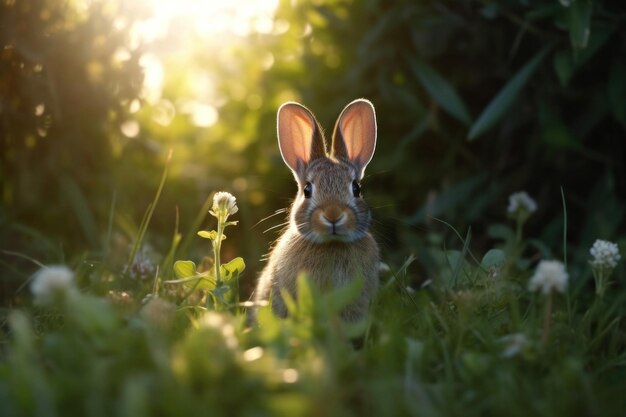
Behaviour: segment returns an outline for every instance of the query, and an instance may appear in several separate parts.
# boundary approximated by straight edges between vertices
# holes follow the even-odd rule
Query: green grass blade
[[[107,227],[107,233],[105,239],[104,250],[104,254],[105,258],[109,253],[110,249],[110,244],[112,233],[114,215],[116,207],[117,197],[117,188],[113,192],[111,204],[109,212]]]
[[[196,231],[198,231],[208,212],[212,204],[212,196],[208,196],[203,205],[196,216],[190,228],[188,233],[186,233],[179,247],[178,253],[184,256],[188,251],[189,246],[193,238],[197,236]]]
[[[74,179],[68,176],[64,176],[59,179],[61,192],[65,196],[77,219],[84,236],[92,248],[99,248],[101,243],[99,240],[99,233],[94,214],[89,206],[87,199],[77,183]]]
[[[456,288],[458,283],[458,277],[460,273],[463,263],[468,252],[470,240],[471,240],[471,227],[469,227],[468,230],[461,253],[458,259],[454,268],[452,278],[453,288]]]
[[[420,60],[414,57],[409,57],[409,63],[417,79],[430,95],[445,111],[458,120],[466,125],[470,125],[472,121],[466,106],[452,85],[445,80],[436,70]]]
[[[170,248],[167,255],[162,263],[162,267],[161,268],[162,272],[167,279],[173,271],[173,265],[175,256],[179,245],[181,241],[181,235],[179,232],[179,211],[176,207],[175,225]]]
[[[473,140],[486,132],[496,124],[513,104],[519,93],[536,70],[551,48],[547,46],[534,57],[523,67],[514,76],[500,91],[490,102],[472,126],[468,134],[468,140]]]
[[[431,217],[432,219],[441,223],[445,225],[450,228],[464,245],[464,248],[469,245],[466,245],[466,242],[460,234],[452,225],[445,221],[441,219],[435,217]],[[481,263],[475,256],[472,252],[468,250],[468,252],[470,256],[478,266],[482,268],[486,273],[487,271],[484,267],[483,268]],[[469,231],[468,229],[468,233],[469,235]]]
[[[563,211],[564,220],[563,221],[563,261],[566,269],[567,267],[567,210],[564,192],[562,185],[560,188],[561,192]]]
[[[149,205],[139,230],[138,235],[128,260],[128,268],[132,264],[138,251],[141,246],[144,237],[152,216],[161,194],[169,169],[172,157],[173,151],[171,148],[166,160],[164,169],[158,189],[154,198],[153,202]]]

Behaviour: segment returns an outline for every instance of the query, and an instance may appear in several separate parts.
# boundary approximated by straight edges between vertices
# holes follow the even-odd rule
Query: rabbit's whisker
[[[289,224],[289,221],[287,221],[282,223],[281,223],[277,225],[271,227],[263,231],[263,235],[264,234],[272,230],[285,226]]]
[[[255,224],[251,227],[251,229],[255,228],[257,226],[261,223],[277,215],[287,212],[288,209],[287,208],[284,208],[277,210],[272,214],[260,220]]]

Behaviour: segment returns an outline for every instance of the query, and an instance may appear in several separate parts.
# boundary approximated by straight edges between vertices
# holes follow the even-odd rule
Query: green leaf
[[[234,277],[239,277],[245,269],[245,263],[242,257],[238,257],[225,264],[221,264],[220,271],[223,279],[226,283]]]
[[[418,80],[436,102],[453,117],[467,125],[471,124],[471,117],[465,105],[453,87],[434,69],[415,57],[410,57],[409,63]]]
[[[300,317],[309,317],[313,315],[315,299],[319,295],[311,282],[305,273],[300,273],[297,278],[297,304]]]
[[[594,27],[593,36],[590,37],[587,47],[583,50],[577,51],[575,55],[570,48],[562,49],[556,52],[553,59],[553,66],[561,85],[565,87],[569,82],[574,74],[587,62],[604,46],[611,37],[617,28],[612,25],[599,25]]]
[[[586,48],[588,44],[590,36],[590,23],[593,7],[591,0],[576,0],[569,8],[569,24],[570,40],[574,50],[581,50]]]
[[[561,86],[565,87],[569,82],[574,72],[575,68],[574,64],[570,51],[566,50],[560,50],[555,53],[553,60],[553,65]]]
[[[497,267],[501,267],[504,265],[506,258],[505,252],[499,249],[490,249],[483,257],[481,261],[481,266],[487,269],[494,266]]]
[[[203,238],[214,240],[217,236],[217,232],[214,230],[210,230],[212,231],[199,231],[198,230],[197,235]]]
[[[467,279],[471,274],[472,270],[465,258],[467,251],[467,247],[465,251],[453,250],[446,250],[444,254],[445,258],[444,259],[447,265],[446,270],[442,271],[439,277],[441,281],[439,283],[442,287],[442,289],[449,290],[454,289],[463,284],[466,283]]]
[[[186,286],[211,290],[215,289],[215,279],[209,272],[199,273],[196,269],[195,263],[191,261],[176,261],[173,267],[175,275],[179,280],[177,281],[170,281],[170,283],[182,283]]]
[[[282,297],[282,299],[288,312],[290,317],[296,317],[298,314],[298,306],[293,296],[289,292],[286,288],[280,288],[280,295],[276,294],[274,296],[278,296]]]
[[[356,278],[348,282],[344,285],[338,286],[327,293],[323,295],[324,307],[332,314],[339,313],[352,302],[356,300],[361,293],[364,285],[362,278],[356,276]]]
[[[192,277],[197,275],[195,262],[189,261],[179,261],[181,260],[175,262],[173,267],[176,278],[182,279]]]
[[[512,105],[523,87],[542,61],[551,47],[546,47],[534,57],[523,67],[514,76],[500,91],[490,102],[470,129],[467,139],[472,140],[483,134],[496,124]]]

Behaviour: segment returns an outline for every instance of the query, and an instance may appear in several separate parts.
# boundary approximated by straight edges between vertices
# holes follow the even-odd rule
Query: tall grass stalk
[[[113,189],[111,204],[109,210],[109,214],[107,226],[107,233],[105,238],[104,249],[104,257],[108,256],[110,249],[110,245],[112,234],[114,215],[117,203],[117,189]]]
[[[551,320],[553,305],[553,290],[546,296],[546,302],[544,314],[544,318],[542,338],[542,343],[545,347],[548,342],[551,324]]]
[[[155,209],[156,205],[158,202],[167,177],[173,153],[173,149],[170,149],[166,160],[164,169],[158,189],[152,202],[148,207],[139,229],[138,235],[129,257],[127,268],[128,270],[131,266],[142,243],[146,232]]]

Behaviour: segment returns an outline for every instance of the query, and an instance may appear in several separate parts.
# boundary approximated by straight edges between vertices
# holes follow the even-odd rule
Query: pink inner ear
[[[314,130],[314,122],[312,118],[304,108],[295,103],[288,103],[279,108],[278,121],[278,135],[280,151],[286,164],[294,171],[298,171],[300,163],[308,163],[311,158],[311,153]]]
[[[364,168],[372,158],[375,147],[376,139],[376,124],[374,111],[372,105],[367,101],[359,100],[352,103],[345,109],[341,119],[341,131],[344,141],[348,158],[359,163]]]
[[[342,130],[349,159],[354,160],[360,157],[363,149],[363,144],[362,140],[354,140],[354,138],[364,138],[365,132],[367,128],[366,125],[367,121],[362,115],[357,112],[350,114],[348,114],[344,117]],[[346,140],[345,138],[351,138],[350,140]]]
[[[295,113],[290,126],[291,131],[290,134],[292,138],[300,138],[297,140],[293,141],[293,144],[295,156],[302,160],[303,162],[308,163],[311,158],[311,146],[313,131],[310,118],[306,115],[301,113]]]

